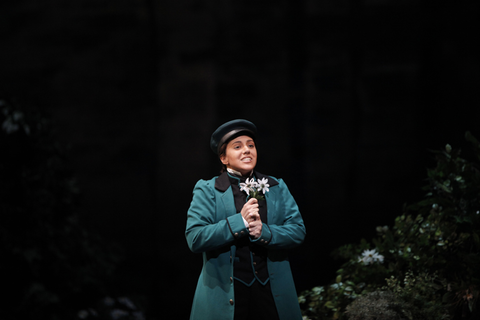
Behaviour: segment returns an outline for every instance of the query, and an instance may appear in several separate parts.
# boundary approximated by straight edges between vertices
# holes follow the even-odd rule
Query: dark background
[[[258,126],[259,171],[284,179],[299,204],[307,229],[306,242],[290,254],[298,291],[331,282],[340,263],[332,259],[329,253],[340,245],[374,237],[376,225],[391,225],[404,204],[422,199],[427,167],[433,165],[428,149],[441,149],[449,142],[454,148],[469,148],[463,137],[467,129],[480,136],[477,124],[480,116],[479,6],[478,1],[462,1],[450,6],[448,1],[346,0],[288,0],[266,1],[194,0],[95,0],[45,1],[21,0],[0,3],[0,91],[10,98],[36,106],[52,115],[60,142],[70,145],[69,157],[83,195],[79,210],[83,223],[109,241],[115,241],[125,250],[127,258],[118,268],[125,290],[148,296],[152,316],[170,314],[187,319],[202,259],[188,250],[184,236],[186,215],[195,181],[216,175],[221,165],[209,148],[209,136],[221,123],[236,118],[248,118]]]

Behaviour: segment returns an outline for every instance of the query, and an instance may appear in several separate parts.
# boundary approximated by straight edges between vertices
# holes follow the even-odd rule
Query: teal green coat
[[[194,188],[192,201],[187,215],[186,238],[189,247],[194,253],[203,253],[203,267],[198,281],[190,316],[190,320],[233,320],[235,304],[233,274],[233,264],[236,248],[234,239],[249,235],[241,215],[236,212],[232,190],[227,174],[223,174],[210,180],[199,180]],[[268,178],[271,186],[266,194],[268,224],[263,224],[261,236],[253,241],[260,245],[265,246],[268,250],[267,263],[272,293],[275,301],[280,320],[291,320],[302,319],[294,283],[286,250],[301,245],[305,236],[305,227],[297,205],[283,180],[256,173],[257,179]]]

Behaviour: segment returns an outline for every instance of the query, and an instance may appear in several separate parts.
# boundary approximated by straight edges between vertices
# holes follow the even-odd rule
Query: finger
[[[260,216],[258,210],[256,210],[250,213],[251,216],[255,216],[256,218],[260,218]]]
[[[263,223],[259,220],[254,220],[256,221],[253,221],[249,223],[249,227],[250,227],[254,228],[259,226],[259,225]]]
[[[254,221],[259,220],[260,218],[259,214],[257,213],[251,213],[248,215],[250,216],[248,217]]]
[[[252,203],[248,203],[245,205],[249,208],[258,208],[258,203],[250,202]]]
[[[249,216],[259,216],[259,214],[258,210],[253,208],[254,209],[249,210],[248,213]]]

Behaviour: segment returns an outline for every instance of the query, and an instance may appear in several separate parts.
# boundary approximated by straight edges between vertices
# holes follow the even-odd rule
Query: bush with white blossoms
[[[393,298],[396,305],[408,305],[411,310],[421,313],[420,319],[431,320],[448,319],[455,320],[480,318],[480,279],[477,274],[480,269],[480,179],[480,142],[468,131],[465,138],[472,144],[473,150],[477,158],[476,162],[466,160],[460,157],[460,151],[448,145],[442,150],[434,152],[437,166],[427,171],[428,183],[423,189],[426,193],[425,198],[404,208],[404,212],[395,219],[393,227],[384,226],[376,228],[378,236],[370,241],[363,240],[358,244],[348,244],[337,249],[333,255],[345,261],[337,272],[337,276],[333,284],[304,291],[300,294],[299,299],[303,315],[313,320],[337,319],[342,320],[379,319],[377,318],[358,316],[366,310],[356,308],[366,303],[357,304],[349,310],[359,309],[354,313],[345,313],[346,307],[359,297],[366,297],[373,307],[381,305],[375,301],[377,296],[368,293],[383,291],[392,292],[385,295]],[[377,313],[367,308],[370,315]],[[402,283],[399,279],[405,279]]]
[[[252,198],[256,198],[258,200],[263,200],[265,199],[264,194],[269,191],[269,187],[268,180],[267,178],[260,179],[256,181],[254,178],[250,178],[252,179],[247,178],[245,182],[246,183],[240,183],[240,190],[246,192],[248,196]]]

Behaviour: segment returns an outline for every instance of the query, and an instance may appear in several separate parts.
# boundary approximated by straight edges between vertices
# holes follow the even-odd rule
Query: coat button
[[[230,281],[233,282],[233,278],[231,277],[230,276]]]
[[[233,303],[233,299],[229,299],[231,300],[229,301],[232,306],[234,302]]]

